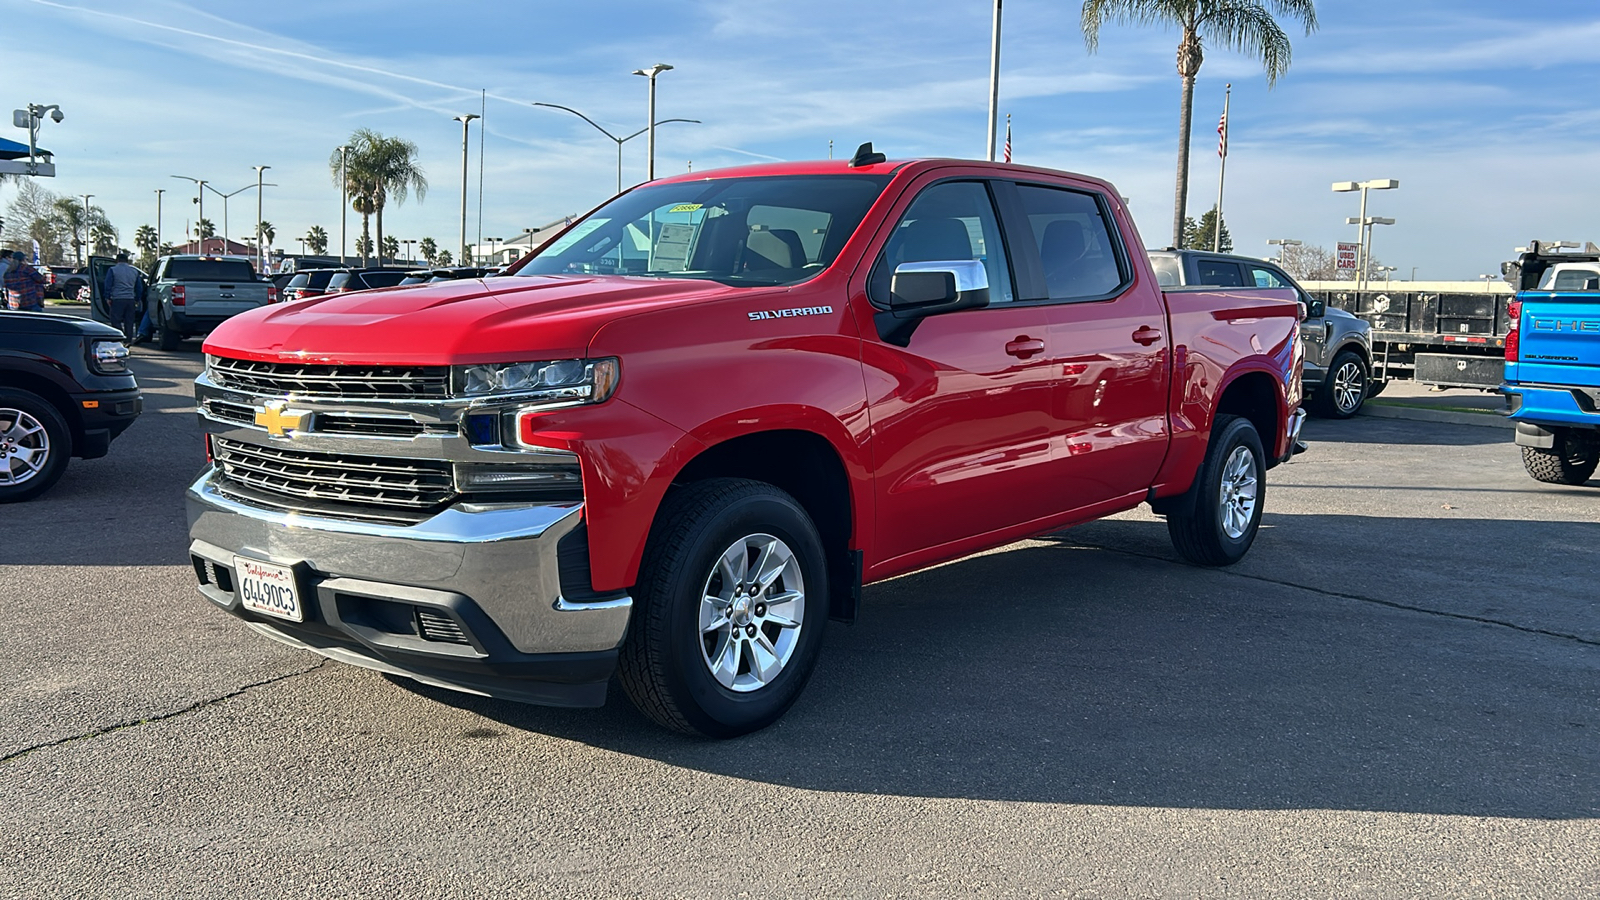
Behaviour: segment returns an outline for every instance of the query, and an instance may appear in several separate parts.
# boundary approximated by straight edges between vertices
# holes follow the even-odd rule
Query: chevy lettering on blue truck
[[[1509,309],[1511,329],[1506,339],[1504,391],[1527,472],[1538,481],[1574,485],[1587,483],[1600,463],[1600,251],[1591,243],[1577,253],[1563,252],[1577,245],[1533,242],[1517,260],[1503,267],[1508,281],[1519,291]]]

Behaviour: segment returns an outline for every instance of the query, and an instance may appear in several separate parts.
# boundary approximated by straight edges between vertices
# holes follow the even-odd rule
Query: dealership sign
[[[1354,242],[1338,242],[1336,246],[1337,270],[1356,270],[1359,244]]]

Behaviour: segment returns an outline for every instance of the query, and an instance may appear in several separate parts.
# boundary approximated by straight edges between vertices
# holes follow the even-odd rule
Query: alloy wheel
[[[793,657],[803,625],[805,610],[805,586],[798,558],[783,540],[765,533],[739,538],[719,555],[705,581],[699,606],[699,632],[702,660],[719,684],[738,693],[756,691],[774,681]]]
[[[50,458],[51,445],[48,433],[43,424],[32,415],[17,409],[0,407],[0,485],[19,485],[27,482],[42,472]]]
[[[1351,413],[1361,404],[1366,387],[1359,363],[1352,360],[1340,366],[1333,377],[1333,398],[1338,409],[1343,413]]]
[[[1231,453],[1224,466],[1221,480],[1219,512],[1223,530],[1231,540],[1239,540],[1247,533],[1256,509],[1258,489],[1255,458],[1248,447],[1238,446]]]

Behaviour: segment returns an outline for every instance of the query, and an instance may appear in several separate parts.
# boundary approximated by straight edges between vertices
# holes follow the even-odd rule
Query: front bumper
[[[596,706],[604,702],[607,683],[626,629],[633,601],[627,596],[595,597],[587,584],[588,551],[582,504],[457,504],[415,525],[391,525],[319,517],[247,506],[222,495],[213,483],[217,471],[208,468],[187,492],[191,556],[203,595],[272,638],[342,661],[462,691],[545,705]],[[294,566],[307,621],[295,624],[245,610],[236,595],[235,555]]]
[[[112,391],[94,391],[70,395],[77,410],[82,427],[81,441],[74,448],[74,455],[87,459],[104,457],[108,453],[111,442],[128,428],[142,411],[142,395],[138,388]]]

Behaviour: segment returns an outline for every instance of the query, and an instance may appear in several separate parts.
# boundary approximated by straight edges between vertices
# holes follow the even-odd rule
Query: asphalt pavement
[[[860,624],[830,627],[819,670],[798,705],[776,727],[729,743],[687,739],[654,728],[615,690],[602,710],[552,710],[458,695],[330,662],[262,639],[200,598],[187,562],[181,491],[204,462],[188,386],[201,362],[193,342],[176,354],[134,350],[147,411],[104,460],[78,461],[42,500],[5,508],[0,574],[8,588],[0,633],[0,897],[965,896],[1172,897],[1591,897],[1600,892],[1600,627],[1592,580],[1600,565],[1600,481],[1570,489],[1531,481],[1506,430],[1368,417],[1307,425],[1310,453],[1270,473],[1264,527],[1249,558],[1229,570],[1200,570],[1177,563],[1160,520],[1139,511],[868,587]]]

